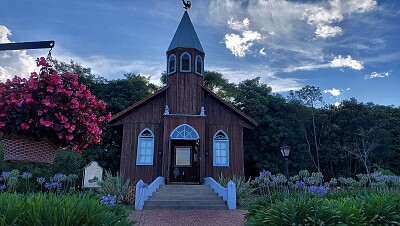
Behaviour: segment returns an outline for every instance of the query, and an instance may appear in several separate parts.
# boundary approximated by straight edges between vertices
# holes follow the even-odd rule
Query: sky
[[[205,70],[221,72],[230,82],[238,83],[246,79],[260,77],[260,81],[272,87],[273,92],[286,96],[289,90],[297,90],[307,85],[320,87],[326,103],[334,104],[353,97],[360,102],[371,102],[382,105],[400,106],[400,1],[395,0],[237,0],[191,0],[192,6],[188,12],[206,55],[205,60]],[[149,76],[151,81],[158,84],[162,72],[166,70],[166,52],[184,12],[182,1],[178,0],[120,0],[116,1],[98,0],[71,0],[67,1],[55,0],[0,0],[0,43],[54,40],[56,44],[52,51],[53,57],[66,62],[72,60],[92,69],[92,73],[109,79],[123,78],[125,73],[134,73]],[[0,77],[2,81],[15,75],[26,77],[36,69],[34,59],[48,54],[47,48],[38,50],[8,51],[0,52]]]

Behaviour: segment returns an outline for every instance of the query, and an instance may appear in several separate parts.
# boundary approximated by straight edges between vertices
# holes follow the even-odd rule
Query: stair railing
[[[203,179],[203,184],[208,185],[213,189],[213,191],[223,198],[223,200],[227,202],[228,208],[229,209],[236,209],[236,186],[235,184],[231,179],[228,183],[226,188],[223,187],[216,181],[211,177],[208,177]]]
[[[145,200],[146,202],[160,186],[165,184],[165,178],[160,176],[155,179],[150,185],[148,185],[141,180],[136,184],[135,199],[135,210],[143,210]]]

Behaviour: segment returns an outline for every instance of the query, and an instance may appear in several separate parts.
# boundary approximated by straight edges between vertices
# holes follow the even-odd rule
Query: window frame
[[[191,64],[191,56],[188,52],[184,52],[180,57],[180,72],[191,72],[192,65]],[[189,69],[187,70],[183,70],[182,66],[183,64],[182,62],[183,58],[186,54],[189,58]]]
[[[229,138],[227,134],[222,130],[219,130],[214,134],[213,139],[213,166],[216,167],[229,167],[230,161],[230,153]],[[226,160],[226,164],[217,163],[216,160],[217,158],[216,153],[216,149],[217,143],[225,143],[226,147],[226,157],[225,155],[227,162]],[[226,137],[223,139],[219,139],[215,137],[220,133],[221,133]],[[220,155],[219,157],[221,157]]]
[[[155,140],[154,133],[149,128],[145,128],[139,133],[137,141],[137,146],[136,161],[136,165],[139,166],[152,166],[154,162],[154,138]],[[149,162],[145,162],[147,161],[141,162],[140,160],[142,156],[148,156],[142,154],[142,150],[141,146],[142,142],[148,142],[150,141],[151,143],[151,151],[150,155],[151,157],[151,161]],[[150,132],[151,136],[152,137],[146,137],[141,135],[146,131]]]
[[[177,58],[175,54],[171,54],[168,59],[168,69],[167,67],[168,75],[169,75],[176,72]],[[172,72],[170,66],[171,58],[174,57],[174,69]]]
[[[203,67],[203,60],[201,56],[199,55],[197,55],[195,61],[195,73],[199,75],[203,76],[203,70],[204,72]],[[198,73],[198,63],[197,65],[198,59],[200,59],[201,66],[200,69],[200,73]]]

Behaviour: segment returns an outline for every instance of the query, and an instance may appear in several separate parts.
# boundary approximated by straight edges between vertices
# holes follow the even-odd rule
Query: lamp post
[[[284,158],[285,164],[284,162],[285,166],[285,175],[288,180],[289,178],[288,161],[288,159],[291,148],[285,144],[284,143],[280,149],[282,154]]]

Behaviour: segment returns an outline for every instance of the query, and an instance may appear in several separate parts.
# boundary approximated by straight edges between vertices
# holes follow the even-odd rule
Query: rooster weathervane
[[[189,1],[184,2],[186,1],[184,0],[182,0],[184,7],[182,7],[186,10],[188,10],[191,6],[191,2]]]

